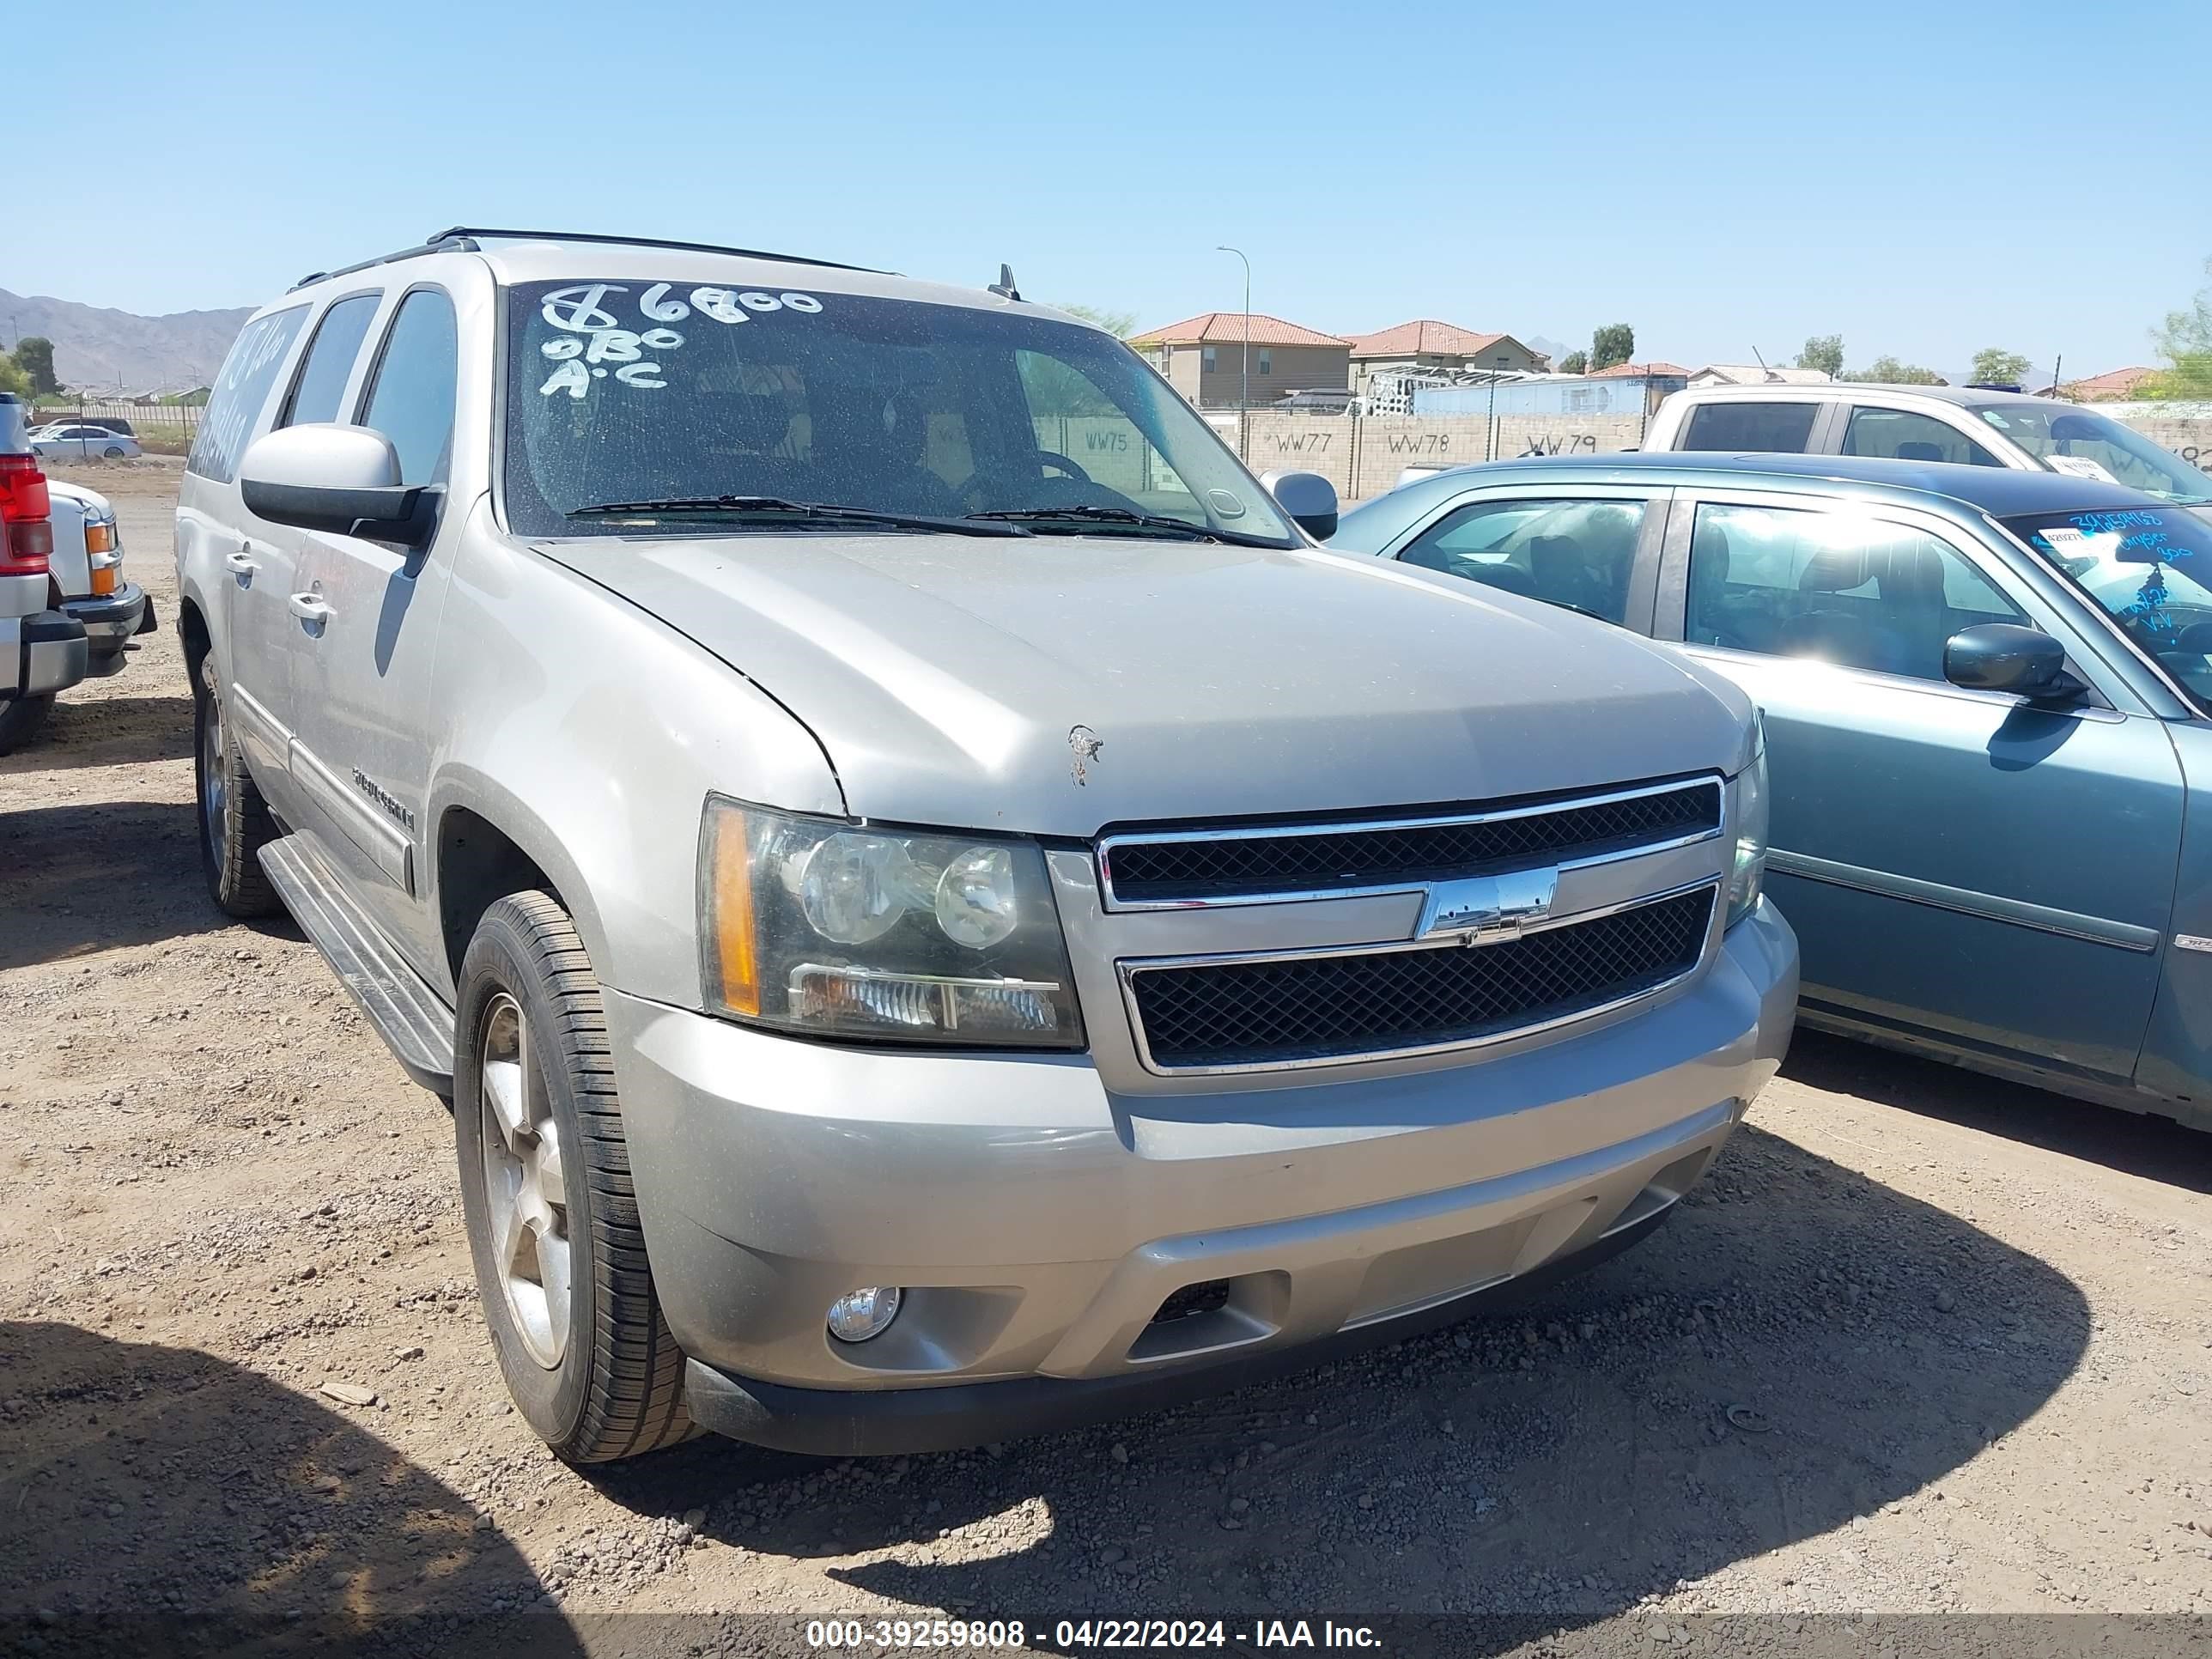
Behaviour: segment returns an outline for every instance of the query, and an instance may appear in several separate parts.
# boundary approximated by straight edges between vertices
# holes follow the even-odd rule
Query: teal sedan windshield
[[[1979,417],[2039,460],[2050,471],[2116,483],[2185,506],[2212,503],[2212,476],[2110,417],[2058,403],[2045,409],[2020,402],[1979,408]]]
[[[2212,523],[2187,510],[2143,507],[2082,511],[2011,519],[2006,526],[2119,623],[2124,632],[2185,688],[2203,712],[2212,712]]]

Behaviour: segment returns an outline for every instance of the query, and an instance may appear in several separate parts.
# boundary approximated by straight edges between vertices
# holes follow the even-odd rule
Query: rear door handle
[[[258,564],[242,550],[231,551],[224,556],[224,562],[227,568],[235,574],[250,577],[258,568]]]
[[[318,624],[325,623],[334,617],[334,610],[314,592],[292,593],[289,598],[289,607],[293,615],[307,622]]]

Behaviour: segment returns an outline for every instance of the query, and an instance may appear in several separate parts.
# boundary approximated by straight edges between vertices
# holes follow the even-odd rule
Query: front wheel
[[[641,1229],[599,987],[570,917],[546,893],[528,891],[498,899],[483,915],[466,951],[459,973],[453,1105],[464,1210],[479,1291],[497,1358],[512,1396],[531,1425],[562,1460],[580,1464],[617,1461],[678,1442],[692,1431],[682,1390],[683,1359],[660,1310]]]

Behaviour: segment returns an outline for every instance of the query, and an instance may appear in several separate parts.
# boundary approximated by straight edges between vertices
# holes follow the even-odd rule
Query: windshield
[[[1980,418],[2044,464],[2048,470],[2118,483],[2175,502],[2193,505],[2212,503],[2212,477],[2111,417],[2059,404],[2047,408],[2010,403],[1978,410]]]
[[[1115,338],[1090,328],[1016,312],[821,292],[765,292],[617,279],[514,286],[510,294],[506,504],[509,525],[524,535],[617,535],[654,516],[647,510],[577,514],[611,504],[690,501],[665,522],[727,534],[729,520],[789,533],[842,521],[712,503],[718,497],[763,498],[939,520],[1010,513],[1039,532],[1149,536],[1203,533],[1287,546],[1297,542],[1285,520],[1189,406]],[[1064,521],[1029,516],[1073,510]]]
[[[2155,659],[2205,712],[2212,712],[2212,523],[2185,510],[2122,508],[2037,515],[2006,520],[2009,529],[2118,621],[2130,640]]]

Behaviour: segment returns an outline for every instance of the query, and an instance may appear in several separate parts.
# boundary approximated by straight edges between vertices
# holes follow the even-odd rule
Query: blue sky
[[[1809,333],[1842,332],[1854,367],[1883,352],[1950,369],[1992,343],[2083,374],[2150,359],[2147,327],[2201,287],[2212,244],[2212,122],[2201,105],[2212,16],[2205,0],[1977,5],[1645,3],[1257,5],[1115,0],[1009,8],[765,0],[742,6],[386,0],[359,5],[114,0],[12,7],[7,32],[15,84],[44,64],[87,133],[129,152],[74,167],[64,137],[43,136],[0,215],[0,287],[149,312],[259,302],[305,271],[404,245],[453,222],[613,230],[787,249],[979,285],[1009,260],[1028,295],[1133,312],[1146,326],[1243,302],[1236,243],[1252,257],[1255,308],[1341,333],[1425,316],[1579,343],[1601,322],[1632,322],[1640,355],[1697,362],[1790,356]]]

